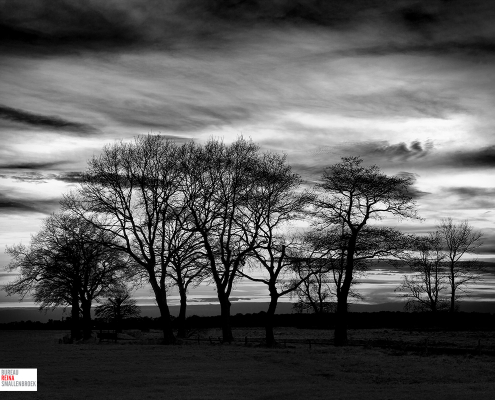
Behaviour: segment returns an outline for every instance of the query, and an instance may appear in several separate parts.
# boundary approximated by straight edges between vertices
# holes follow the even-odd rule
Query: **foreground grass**
[[[321,347],[314,346],[311,350],[306,346],[271,349],[238,345],[183,345],[175,346],[114,344],[59,345],[58,340],[64,333],[53,331],[0,331],[0,367],[5,368],[38,368],[38,392],[1,392],[1,398],[60,399],[211,399],[217,400],[258,399],[416,399],[426,396],[437,399],[493,399],[495,395],[495,358],[484,356],[425,356],[392,352],[380,349]]]

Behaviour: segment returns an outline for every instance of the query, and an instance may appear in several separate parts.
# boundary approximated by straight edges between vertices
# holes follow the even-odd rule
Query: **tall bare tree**
[[[177,318],[178,330],[177,336],[183,338],[187,336],[186,325],[187,295],[189,287],[196,287],[209,277],[208,270],[208,261],[205,255],[203,243],[200,236],[193,228],[189,220],[189,214],[185,208],[179,212],[175,212],[170,221],[164,226],[165,230],[162,234],[162,239],[166,242],[170,252],[170,267],[168,270],[167,275],[172,286],[176,287],[180,297],[180,305],[179,314]]]
[[[32,237],[30,246],[18,245],[6,248],[13,260],[7,267],[8,271],[19,271],[19,278],[5,287],[8,294],[18,293],[23,297],[29,293],[33,293],[35,302],[39,304],[41,309],[52,308],[59,306],[71,306],[72,323],[71,334],[72,339],[79,339],[79,316],[81,312],[84,338],[91,337],[91,307],[94,300],[105,294],[109,287],[124,279],[123,272],[126,261],[122,254],[109,247],[113,240],[113,236],[98,230],[84,220],[73,215],[65,213],[52,214],[46,219],[40,232]]]
[[[267,285],[270,296],[270,301],[265,320],[267,346],[271,346],[275,344],[273,325],[274,316],[279,298],[292,292],[303,282],[294,278],[292,257],[297,251],[297,241],[288,239],[287,235],[281,233],[290,229],[290,222],[303,217],[303,212],[310,199],[306,193],[300,190],[301,179],[298,175],[293,173],[284,156],[271,153],[266,153],[262,155],[255,171],[257,184],[254,189],[257,201],[255,207],[251,207],[251,212],[256,215],[256,220],[260,221],[258,228],[259,244],[252,252],[254,264],[259,265],[267,276],[262,278],[240,271],[241,275],[251,280]]]
[[[223,340],[230,343],[233,339],[230,323],[230,313],[231,303],[229,299],[234,283],[239,277],[239,271],[244,265],[254,250],[260,246],[260,227],[263,222],[263,213],[258,210],[264,207],[259,173],[261,158],[259,147],[250,141],[241,138],[229,145],[214,139],[209,140],[204,146],[189,146],[189,157],[184,159],[184,192],[195,231],[201,236],[208,261],[211,278],[215,284],[221,309]]]
[[[480,274],[478,273],[479,263],[475,260],[461,260],[465,255],[475,253],[482,244],[482,233],[474,229],[466,220],[456,224],[451,217],[441,220],[437,228],[437,233],[441,239],[444,247],[443,252],[445,261],[448,265],[448,278],[451,292],[450,297],[450,312],[456,311],[457,307],[457,302],[460,296],[459,292],[463,293],[467,285],[474,282],[480,278]]]
[[[175,342],[167,299],[167,288],[166,279],[171,260],[171,251],[162,234],[166,229],[170,214],[180,210],[182,174],[178,165],[182,156],[180,146],[159,136],[138,136],[132,143],[121,142],[105,147],[100,155],[93,157],[89,162],[89,166],[77,191],[65,197],[64,207],[78,214],[99,229],[113,235],[118,242],[112,246],[129,255],[140,272],[144,273],[152,288],[160,312],[165,345]]]
[[[408,311],[429,311],[434,312],[447,310],[449,306],[445,291],[448,287],[446,269],[444,264],[445,258],[442,247],[442,239],[437,231],[425,237],[416,237],[411,240],[410,248],[402,254],[400,262],[405,262],[413,274],[408,275],[404,275],[402,283],[395,291],[401,293],[398,295],[406,300],[405,309]]]
[[[366,167],[362,166],[362,160],[357,157],[343,158],[341,162],[326,168],[323,174],[321,183],[316,188],[318,195],[315,200],[315,213],[319,220],[318,224],[321,228],[325,228],[337,225],[345,225],[347,231],[345,239],[345,273],[340,290],[337,296],[337,302],[335,340],[335,345],[345,345],[347,341],[347,303],[356,263],[356,254],[359,250],[358,243],[361,236],[371,232],[364,229],[370,220],[378,219],[387,214],[401,218],[416,217],[415,204],[411,189],[414,181],[410,175],[388,176],[382,173],[377,166]],[[367,240],[368,245],[374,243]]]

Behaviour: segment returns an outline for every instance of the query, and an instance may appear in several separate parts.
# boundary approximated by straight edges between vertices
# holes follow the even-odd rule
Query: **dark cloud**
[[[449,154],[445,156],[443,161],[446,162],[452,166],[460,168],[491,168],[495,167],[495,145],[475,150],[461,151]]]
[[[83,177],[83,173],[79,172],[67,172],[62,174],[52,175],[53,179],[69,183],[77,183],[81,182]]]
[[[13,162],[6,164],[0,164],[0,170],[38,170],[57,169],[61,166],[69,163],[69,161],[50,161],[52,162],[46,161],[48,162]]]
[[[72,52],[82,47],[110,50],[114,48],[160,44],[171,46],[178,42],[193,41],[204,43],[210,41],[227,42],[233,37],[227,33],[259,27],[313,26],[340,30],[366,24],[382,30],[392,25],[397,30],[409,33],[412,39],[422,38],[424,43],[446,43],[450,37],[463,37],[467,40],[477,34],[483,40],[481,27],[486,26],[495,15],[495,7],[489,0],[459,0],[454,2],[438,0],[373,0],[365,2],[361,0],[332,1],[310,0],[178,0],[172,1],[150,0],[127,0],[107,2],[96,0],[23,0],[2,0],[0,4],[0,33],[3,45],[11,51],[19,51],[19,46],[28,46],[56,51],[62,49]]]
[[[491,197],[495,198],[495,188],[468,187],[453,187],[444,189],[448,192],[465,198],[482,197]]]
[[[0,214],[14,214],[37,213],[49,214],[58,208],[60,199],[56,198],[48,199],[34,199],[14,197],[9,194],[1,193],[0,191]]]
[[[462,56],[470,55],[474,56],[489,55],[495,55],[495,43],[492,39],[486,38],[481,38],[474,40],[464,40],[431,42],[411,43],[386,43],[373,46],[343,50],[336,53],[338,55],[350,57],[354,56],[358,57],[365,56],[384,56],[398,54],[418,54],[422,53],[444,55],[454,55],[458,54]],[[475,57],[472,61],[478,61]]]
[[[38,172],[30,172],[20,175],[5,176],[5,177],[9,177],[18,181],[24,182],[39,183],[45,183],[46,181],[46,176]]]
[[[63,131],[78,134],[93,134],[97,132],[95,128],[89,125],[75,122],[63,119],[57,116],[41,115],[22,110],[0,105],[0,119],[23,124],[40,128],[46,128],[58,131]]]
[[[418,142],[420,141],[413,141],[409,143],[402,142],[393,144],[387,141],[365,141],[359,142],[346,143],[342,145],[329,148],[323,147],[317,153],[334,152],[339,152],[342,156],[349,155],[358,155],[363,157],[366,161],[375,162],[380,165],[386,162],[406,162],[415,163],[416,166],[426,169],[446,167],[460,169],[470,168],[474,169],[489,168],[495,168],[495,146],[488,146],[472,150],[436,152],[432,141]]]
[[[409,144],[403,142],[396,144],[388,145],[390,144],[383,144],[382,146],[378,146],[371,152],[378,155],[382,155],[390,159],[394,160],[403,161],[407,161],[411,159],[417,159],[425,157],[433,148],[433,144],[429,142],[422,144],[418,141],[414,141]]]
[[[467,187],[449,187],[447,188],[442,188],[443,193],[450,197],[455,196],[460,208],[473,209],[491,209],[495,208],[495,188]]]
[[[27,172],[22,174],[1,174],[0,178],[9,178],[13,179],[17,181],[35,183],[45,183],[49,180],[56,180],[68,183],[78,183],[82,181],[83,176],[83,172],[67,172],[55,174],[45,174],[38,172]]]
[[[391,144],[387,141],[364,141],[366,142],[347,143],[338,147],[340,151],[344,154],[360,155],[369,159],[387,160],[397,162],[403,162],[425,158],[433,149],[433,144],[430,140],[423,143],[416,141],[409,143],[402,142],[394,144]]]

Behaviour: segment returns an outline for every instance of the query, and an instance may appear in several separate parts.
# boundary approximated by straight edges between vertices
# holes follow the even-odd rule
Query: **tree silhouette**
[[[122,320],[128,318],[137,317],[140,315],[141,311],[137,305],[136,300],[132,298],[130,293],[127,287],[122,285],[117,285],[109,289],[108,298],[101,304],[95,308],[95,316],[102,319],[113,320],[116,332],[122,332]]]
[[[187,336],[186,327],[187,292],[190,286],[195,287],[208,278],[208,263],[201,238],[191,224],[189,215],[187,209],[184,209],[179,212],[175,212],[170,218],[170,221],[164,226],[165,230],[162,234],[163,241],[167,243],[169,250],[170,267],[167,273],[171,286],[175,286],[179,292],[180,300],[180,306],[178,318],[176,320],[178,327],[177,337],[184,338]]]
[[[411,217],[416,217],[415,203],[410,189],[414,181],[412,177],[407,175],[399,176],[388,176],[380,172],[377,166],[366,167],[362,166],[362,160],[357,157],[349,157],[336,164],[325,169],[322,178],[322,182],[316,186],[317,195],[314,202],[315,208],[315,214],[318,218],[317,225],[323,229],[336,225],[345,227],[345,272],[340,289],[337,295],[337,302],[335,340],[335,345],[345,345],[347,341],[347,303],[356,263],[356,255],[360,250],[359,240],[361,236],[366,235],[372,236],[379,231],[364,230],[370,220],[381,218],[385,213],[402,218]],[[386,251],[379,249],[372,251],[370,255],[375,257],[392,250],[392,243],[382,242]],[[365,246],[373,245],[373,241],[364,241]],[[388,234],[383,231],[384,237]]]
[[[191,145],[189,149],[189,157],[184,159],[183,165],[185,172],[184,192],[194,228],[201,236],[209,266],[210,277],[215,284],[221,308],[223,340],[229,342],[233,340],[230,322],[230,302],[229,297],[235,281],[239,278],[239,272],[247,261],[266,239],[262,237],[261,227],[265,220],[269,186],[267,173],[274,175],[278,173],[271,169],[279,166],[277,156],[260,154],[258,145],[241,138],[228,146],[218,140],[212,139],[202,147]]]
[[[406,311],[429,311],[434,312],[447,310],[449,306],[448,300],[444,293],[448,286],[446,270],[444,265],[445,255],[442,251],[442,237],[436,232],[424,237],[416,237],[411,240],[410,249],[401,255],[402,259],[411,270],[412,275],[404,275],[402,283],[395,291],[400,293],[400,297],[406,299],[405,307]]]
[[[466,254],[475,253],[482,243],[482,236],[481,232],[475,230],[469,225],[468,221],[464,221],[457,224],[450,218],[441,220],[437,228],[437,233],[441,239],[444,248],[443,253],[445,261],[448,265],[448,279],[451,292],[450,301],[450,312],[456,311],[457,307],[457,301],[460,296],[460,292],[464,292],[467,285],[476,281],[481,277],[478,272],[479,264],[476,260],[461,260]]]
[[[171,260],[171,250],[163,236],[172,213],[182,210],[180,189],[184,179],[178,166],[181,158],[181,148],[173,142],[165,140],[160,136],[138,136],[133,143],[121,142],[104,148],[101,154],[90,159],[88,168],[77,191],[65,197],[63,204],[66,208],[79,215],[97,228],[114,236],[116,241],[113,247],[126,253],[134,262],[129,268],[145,276],[151,286],[160,311],[164,344],[171,344],[175,342],[167,299],[167,286],[166,279]]]
[[[286,162],[286,157],[271,153],[265,153],[261,157],[255,171],[257,184],[255,188],[257,205],[250,210],[256,215],[255,220],[260,221],[258,227],[259,245],[253,249],[251,263],[261,267],[267,274],[267,278],[256,278],[249,274],[240,271],[240,275],[254,281],[267,285],[270,296],[270,301],[265,320],[267,346],[271,346],[275,344],[273,328],[273,320],[279,298],[292,292],[301,284],[301,280],[293,280],[292,267],[292,258],[297,248],[297,241],[291,240],[280,232],[290,230],[290,224],[293,220],[302,218],[304,210],[310,199],[306,193],[299,191],[301,182],[299,175],[293,173],[290,166]]]
[[[323,317],[325,314],[336,311],[337,297],[341,289],[345,274],[345,256],[346,252],[345,225],[335,226],[330,229],[312,229],[304,235],[304,247],[306,251],[306,257],[301,259],[296,270],[299,276],[308,276],[297,289],[295,293],[298,299],[293,307],[299,312],[310,311]],[[365,263],[356,261],[354,271],[355,277],[366,269]],[[359,294],[351,288],[357,282],[353,280],[349,293],[349,297],[360,298]]]
[[[7,267],[9,271],[19,270],[20,274],[17,280],[7,285],[6,290],[9,295],[16,293],[24,297],[29,293],[33,293],[35,302],[40,304],[40,309],[54,308],[58,306],[71,306],[72,325],[71,334],[72,339],[79,339],[79,314],[82,313],[84,338],[91,337],[91,307],[93,301],[104,294],[110,286],[124,279],[122,272],[126,261],[121,253],[109,247],[113,240],[113,236],[96,229],[84,220],[68,213],[59,213],[52,215],[46,219],[40,232],[32,237],[30,246],[18,245],[7,248],[7,252],[13,259]]]

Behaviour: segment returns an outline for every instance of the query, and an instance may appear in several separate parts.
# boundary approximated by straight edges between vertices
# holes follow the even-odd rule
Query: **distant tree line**
[[[253,142],[240,138],[229,145],[213,138],[203,145],[191,142],[179,144],[159,136],[148,135],[104,147],[101,154],[92,158],[77,189],[63,197],[62,211],[49,217],[40,232],[32,238],[30,246],[19,245],[6,249],[13,259],[7,269],[20,272],[19,278],[6,286],[7,293],[34,294],[35,301],[43,307],[71,306],[73,338],[79,337],[81,314],[84,338],[91,335],[91,305],[98,301],[97,314],[113,320],[118,324],[127,316],[136,316],[138,312],[129,294],[129,287],[147,282],[151,287],[159,310],[164,344],[176,342],[167,296],[170,288],[175,286],[180,296],[178,336],[184,338],[188,289],[203,282],[214,283],[220,305],[223,341],[233,341],[229,299],[235,283],[242,278],[266,284],[270,299],[265,320],[267,345],[274,345],[274,317],[279,297],[288,295],[297,298],[296,308],[301,311],[310,309],[319,314],[335,312],[335,345],[347,344],[348,310],[349,299],[360,295],[354,288],[356,279],[368,269],[370,260],[377,258],[400,260],[411,266],[414,275],[405,278],[400,291],[413,309],[420,309],[433,297],[440,310],[444,300],[438,296],[449,282],[452,312],[461,291],[478,276],[460,258],[478,247],[481,236],[465,222],[457,226],[450,220],[443,221],[439,231],[442,241],[436,244],[434,237],[412,237],[395,229],[369,223],[388,215],[402,218],[417,218],[412,176],[407,174],[389,176],[381,172],[377,166],[365,167],[359,157],[348,157],[326,168],[320,181],[312,189],[303,188],[301,177],[293,172],[284,155],[262,151]],[[436,261],[443,278],[430,290],[424,291],[421,285],[431,286],[438,274],[433,269]],[[297,220],[310,220],[310,226],[303,231],[295,228]],[[428,265],[429,282],[425,283],[425,270],[422,266]],[[458,245],[459,231],[466,238]]]

